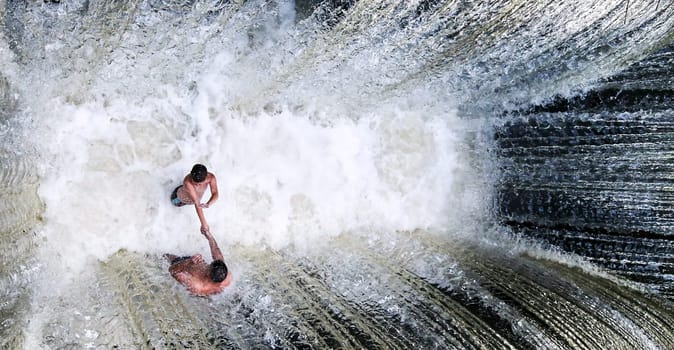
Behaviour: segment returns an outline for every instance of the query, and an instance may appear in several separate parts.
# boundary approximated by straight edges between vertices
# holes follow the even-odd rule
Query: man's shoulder
[[[187,286],[188,290],[194,294],[201,296],[213,295],[221,292],[227,285],[223,285],[223,283],[216,283],[206,278],[193,278]]]
[[[223,289],[228,286],[229,286],[233,278],[231,271],[228,271],[226,278],[222,281],[218,283],[219,287],[222,289]]]

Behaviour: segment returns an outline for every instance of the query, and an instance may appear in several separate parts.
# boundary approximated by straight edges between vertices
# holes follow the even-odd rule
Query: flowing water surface
[[[674,18],[672,1],[565,0],[561,1],[232,0],[50,1],[0,0],[0,245],[0,348],[24,349],[674,349]],[[174,208],[167,197],[195,162],[204,163],[217,177],[221,199],[204,211],[235,281],[220,295],[204,298],[191,296],[169,276],[162,253],[210,255],[192,207]]]

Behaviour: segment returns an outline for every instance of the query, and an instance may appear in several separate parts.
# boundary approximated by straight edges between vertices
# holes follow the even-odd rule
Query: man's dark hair
[[[227,277],[228,269],[224,261],[220,260],[214,260],[211,264],[211,272],[210,274],[212,281],[218,283],[223,281]]]
[[[195,164],[192,169],[191,172],[191,177],[193,181],[197,182],[201,182],[205,180],[208,174],[207,169],[204,165],[200,164]]]

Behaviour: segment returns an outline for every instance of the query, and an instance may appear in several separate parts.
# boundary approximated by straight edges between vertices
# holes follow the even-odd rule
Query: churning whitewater
[[[668,82],[660,86],[638,68],[659,61],[671,80],[674,5],[658,1],[460,2],[450,1],[246,0],[238,1],[0,1],[0,161],[0,242],[4,251],[0,261],[0,347],[11,349],[363,349],[674,349],[672,210],[671,182],[663,165],[671,158],[674,118]],[[194,297],[169,275],[164,253],[211,256],[192,207],[174,208],[168,197],[195,163],[204,163],[218,178],[220,199],[204,212],[233,276],[232,286],[209,298]],[[578,106],[561,111],[563,102],[648,79],[650,95],[666,96],[635,112],[626,100],[615,108]],[[605,178],[588,163],[609,171],[613,177]]]

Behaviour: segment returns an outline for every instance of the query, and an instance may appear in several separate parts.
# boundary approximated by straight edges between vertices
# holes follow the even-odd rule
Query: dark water
[[[477,1],[225,1],[33,2],[0,0],[0,209],[0,347],[10,349],[585,349],[674,349],[674,92],[674,3],[667,1]],[[192,297],[168,276],[161,253],[207,253],[190,214],[165,204],[165,196],[195,160],[203,161],[218,173],[223,198],[207,215],[236,280],[223,294],[209,298]]]
[[[579,254],[626,277],[646,284],[667,296],[672,296],[673,248],[672,228],[674,224],[673,202],[674,198],[671,161],[674,154],[674,118],[671,86],[673,54],[670,45],[619,73],[598,82],[599,86],[588,92],[569,98],[556,98],[546,105],[536,106],[521,112],[496,133],[504,174],[499,196],[499,207],[504,219],[524,234],[574,253]]]

